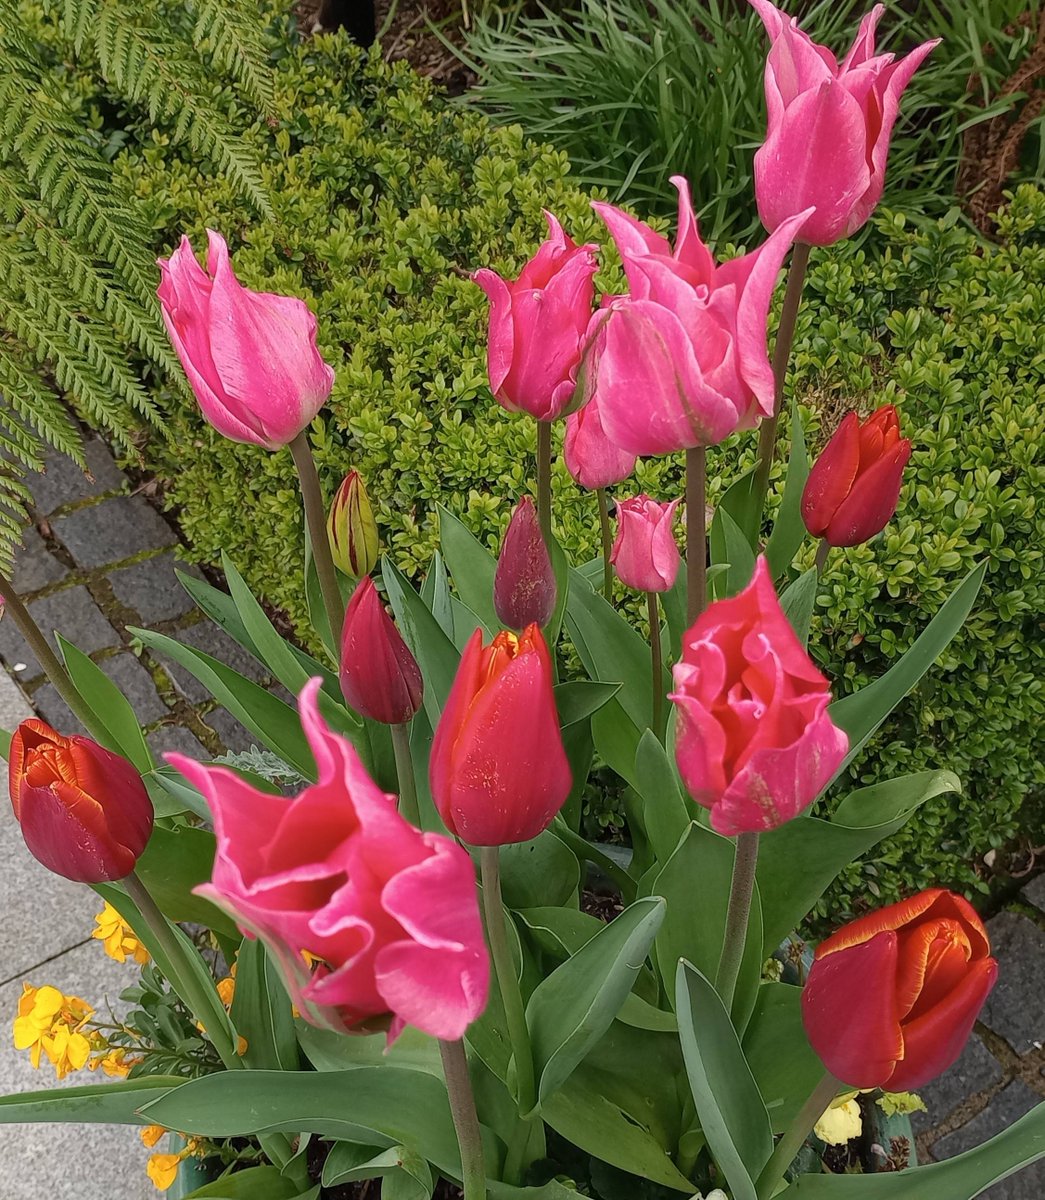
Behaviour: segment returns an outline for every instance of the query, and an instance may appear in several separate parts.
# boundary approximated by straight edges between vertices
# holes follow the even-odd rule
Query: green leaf
[[[801,1016],[801,988],[781,983],[762,983],[758,989],[754,1009],[743,1037],[743,1051],[771,1119],[774,1133],[784,1133],[823,1076],[823,1065],[808,1043]]]
[[[561,906],[575,896],[580,883],[580,870],[576,855],[549,827],[531,841],[503,846],[500,851],[503,896],[506,906],[513,909],[533,907],[545,903]]]
[[[239,1034],[246,1039],[247,1047],[243,1060],[249,1068],[296,1071],[301,1065],[291,1003],[275,965],[260,939],[244,938],[236,958],[236,984],[231,1011],[231,1016]]]
[[[711,562],[715,565],[728,564],[728,570],[714,579],[710,584],[711,598],[718,599],[734,595],[747,585],[753,574],[755,563],[755,554],[745,532],[732,517],[724,505],[720,504],[716,510],[709,535]]]
[[[850,751],[836,773],[835,779],[860,752],[879,726],[929,669],[958,632],[974,605],[984,578],[987,564],[983,561],[957,587],[907,652],[886,674],[859,691],[834,702],[829,709],[832,720],[849,735]]]
[[[261,660],[275,678],[292,693],[297,694],[308,680],[309,674],[295,656],[286,640],[280,636],[226,553],[222,552],[222,565],[234,604],[245,629]]]
[[[432,613],[443,632],[452,640],[454,636],[454,611],[445,561],[438,550],[434,555],[421,590],[421,598]]]
[[[817,593],[819,577],[816,567],[807,570],[789,585],[780,596],[781,607],[804,647],[808,643],[809,631]]]
[[[192,889],[210,880],[215,856],[215,836],[203,828],[183,826],[172,830],[156,825],[144,852],[138,861],[135,871],[161,910],[171,921],[198,923],[231,937],[239,937],[236,925],[228,916],[209,901],[192,894]]]
[[[728,1015],[711,982],[692,965],[682,960],[677,969],[676,1004],[683,1055],[700,1125],[717,1165],[721,1169],[736,1200],[757,1200],[754,1182],[772,1154],[773,1138],[769,1116]]]
[[[538,1105],[559,1088],[592,1047],[608,1029],[632,987],[664,918],[665,905],[662,899],[650,897],[634,903],[538,985],[527,1004],[527,1016],[538,1079]]]
[[[296,1024],[297,1038],[309,1062],[319,1071],[343,1071],[365,1067],[377,1067],[389,1065],[423,1071],[442,1080],[442,1068],[437,1041],[408,1025],[390,1048],[385,1033],[349,1036],[330,1030],[320,1029],[299,1020]]]
[[[108,748],[124,756],[143,774],[151,770],[155,764],[138,719],[131,705],[110,678],[86,655],[57,633],[57,642],[70,677],[76,689],[88,707],[109,733]]]
[[[801,499],[809,473],[809,465],[804,433],[798,401],[794,399],[791,406],[791,449],[783,496],[765,552],[772,577],[777,580],[790,566],[806,534],[806,530],[801,514]]]
[[[640,740],[635,761],[635,789],[644,801],[643,813],[647,834],[657,858],[662,864],[668,860],[691,823],[691,816],[680,786],[676,769],[659,739],[651,730],[647,729]]]
[[[973,1200],[991,1186],[1045,1157],[1045,1103],[1042,1103],[984,1144],[942,1162],[877,1175],[801,1175],[785,1194],[798,1200]]]
[[[185,1083],[181,1077],[153,1076],[145,1078],[129,1079],[77,1087],[66,1087],[0,1096],[0,1124],[31,1122],[110,1124],[149,1124],[148,1120],[140,1117],[138,1111],[142,1106],[159,1099]]]
[[[595,917],[575,909],[553,906],[539,906],[515,911],[515,915],[530,932],[534,940],[541,950],[560,960],[566,959],[575,954],[606,926]]]
[[[413,1181],[413,1187],[403,1186],[403,1179],[393,1185],[392,1191],[403,1200],[429,1200],[434,1189],[434,1182],[428,1162],[408,1146],[400,1145],[375,1152],[375,1148],[339,1141],[333,1147],[323,1166],[322,1183],[326,1189],[345,1183],[380,1178],[386,1181],[381,1190],[382,1200],[388,1200],[388,1181],[397,1176],[405,1176],[407,1181]]]
[[[591,720],[591,730],[594,744],[603,761],[634,787],[637,783],[636,768],[636,757],[641,738],[639,729],[623,708],[619,695],[595,712]],[[648,729],[648,720],[641,728]]]
[[[438,508],[440,547],[460,599],[489,630],[498,630],[501,624],[494,607],[493,590],[497,559],[474,536],[461,521],[440,504]]]
[[[166,765],[156,768],[144,775],[143,779],[153,800],[157,816],[164,816],[189,811],[205,821],[211,821],[211,813],[203,795],[185,779],[177,769],[171,766]],[[157,791],[168,797],[167,801],[157,802]]]
[[[187,1194],[184,1200],[311,1200],[318,1195],[318,1187],[302,1195],[297,1186],[291,1179],[284,1177],[278,1168],[273,1166],[258,1166],[226,1175]]]
[[[959,779],[949,771],[924,771],[855,791],[844,799],[830,821],[803,815],[761,836],[757,872],[765,922],[763,952],[768,955],[800,923],[842,869],[903,826],[920,805],[939,794],[961,791]]]
[[[561,727],[565,728],[590,717],[617,695],[620,690],[620,684],[578,680],[556,685],[554,689],[557,710]]]

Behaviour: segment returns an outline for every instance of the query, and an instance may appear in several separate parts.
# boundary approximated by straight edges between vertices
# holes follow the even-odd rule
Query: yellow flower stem
[[[703,446],[686,450],[686,493],[685,497],[686,517],[687,619],[691,625],[705,609],[707,585],[706,572],[707,549],[706,530],[706,451]]]
[[[410,727],[408,722],[390,726],[399,787],[399,812],[405,819],[416,827],[420,828],[420,817],[416,789],[416,783],[410,744]]]
[[[788,1168],[794,1160],[808,1135],[841,1089],[839,1082],[829,1073],[825,1073],[789,1127],[778,1142],[771,1157],[759,1177],[756,1186],[757,1200],[769,1200]]]
[[[319,479],[307,432],[303,431],[288,443],[298,475],[313,558],[333,641],[335,660],[339,653],[345,608],[338,583],[327,532],[326,511]]]
[[[604,597],[608,602],[612,602],[612,587],[613,575],[611,561],[611,556],[613,541],[609,510],[608,497],[606,489],[600,488],[596,491],[599,513],[601,541],[603,557],[603,587]]]
[[[759,833],[742,833],[737,836],[735,857],[725,925],[723,945],[716,978],[716,989],[727,1011],[731,1011],[737,982],[745,950],[751,905],[753,896],[759,843]]]
[[[451,1111],[461,1155],[464,1200],[486,1200],[487,1192],[482,1138],[463,1040],[447,1041],[439,1040],[439,1048]]]

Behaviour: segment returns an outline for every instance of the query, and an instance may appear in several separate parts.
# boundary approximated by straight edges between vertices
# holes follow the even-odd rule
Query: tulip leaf
[[[56,638],[70,678],[84,702],[108,733],[107,748],[127,758],[141,774],[150,771],[155,765],[152,754],[145,740],[138,718],[129,702],[102,669],[57,632]]]
[[[814,566],[804,572],[787,587],[780,596],[781,607],[802,644],[807,646],[810,626],[814,609],[819,580],[819,574]]]
[[[454,632],[454,614],[448,576],[444,558],[437,549],[434,554],[429,568],[425,576],[420,593],[422,599],[446,635],[453,640]]]
[[[801,1016],[801,988],[783,983],[764,983],[758,988],[753,1012],[743,1036],[743,1050],[771,1119],[774,1133],[783,1133],[789,1126],[810,1094],[823,1076],[823,1065],[808,1043]]]
[[[605,1034],[634,984],[664,917],[665,904],[658,896],[636,901],[537,986],[526,1007],[538,1080],[538,1106],[561,1086],[595,1043]]]
[[[265,1165],[233,1172],[192,1191],[184,1195],[183,1200],[311,1200],[319,1194],[318,1186],[302,1194],[297,1183],[282,1174],[279,1168]]]
[[[306,778],[315,779],[315,765],[297,714],[294,709],[259,685],[212,657],[161,633],[139,628],[130,628],[130,632],[141,639],[146,646],[167,655],[194,675],[229,712],[270,749]]]
[[[223,550],[221,562],[231,596],[244,627],[262,662],[279,682],[294,694],[298,694],[309,678],[308,672],[297,659],[286,640],[280,636],[227,554]]]
[[[639,730],[629,715],[623,710],[619,695],[599,709],[591,718],[591,727],[594,744],[604,762],[631,785],[636,786],[636,755],[641,739]]]
[[[897,1171],[868,1175],[801,1175],[783,1195],[794,1200],[973,1200],[988,1188],[1045,1157],[1045,1103],[1041,1103],[1014,1123],[981,1145],[944,1161]]]
[[[150,1076],[76,1087],[66,1087],[0,1096],[0,1124],[34,1123],[149,1124],[148,1119],[141,1118],[138,1111],[141,1107],[168,1094],[184,1084],[183,1077],[163,1076]]]
[[[437,1040],[408,1025],[390,1047],[385,1033],[347,1035],[332,1030],[322,1029],[298,1020],[295,1028],[299,1043],[310,1063],[320,1072],[341,1072],[362,1067],[396,1066],[425,1072],[442,1080],[442,1069]]]
[[[530,841],[502,846],[500,853],[502,886],[505,905],[512,909],[533,907],[540,904],[564,905],[575,897],[580,883],[580,869],[576,855],[550,827]]]
[[[438,508],[440,548],[459,597],[487,629],[495,630],[501,627],[494,605],[493,593],[497,559],[467,528],[454,514],[440,504]]]
[[[676,1007],[683,1055],[699,1122],[715,1161],[725,1176],[735,1200],[757,1200],[754,1182],[772,1154],[773,1136],[769,1115],[725,1007],[709,980],[691,964],[683,960],[678,963],[676,982]]]
[[[516,915],[530,932],[533,940],[540,949],[561,961],[575,954],[600,931],[606,926],[597,918],[579,910],[555,906],[539,906],[516,911]]]
[[[691,815],[681,789],[676,769],[659,739],[651,730],[647,729],[640,740],[635,759],[635,789],[643,800],[643,814],[646,831],[657,860],[662,863],[668,860],[691,823]]]
[[[262,941],[256,938],[243,938],[236,959],[236,985],[230,1014],[238,1033],[246,1039],[247,1047],[243,1057],[248,1068],[263,1069],[297,1070],[301,1063],[291,1003],[278,971]]]
[[[855,791],[845,798],[830,821],[804,815],[761,835],[757,874],[765,921],[763,949],[768,956],[807,915],[842,869],[902,827],[922,803],[946,792],[961,792],[959,779],[950,771],[924,771]]]
[[[170,921],[201,924],[234,938],[240,936],[234,921],[209,901],[193,894],[192,888],[211,880],[216,845],[214,834],[205,829],[187,826],[171,829],[155,826],[145,850],[136,865],[135,871],[163,913]]]
[[[797,399],[793,399],[791,407],[790,436],[791,448],[783,495],[765,552],[772,578],[777,580],[789,568],[806,535],[806,531],[801,512],[801,499],[809,473],[809,464],[801,415]]]
[[[620,690],[621,684],[577,680],[556,685],[554,691],[560,726],[564,728],[587,719],[615,697]]]
[[[397,1145],[383,1150],[347,1142],[336,1142],[323,1165],[322,1182],[323,1188],[332,1188],[344,1183],[380,1178],[385,1181],[381,1190],[382,1200],[388,1200],[388,1181],[397,1176],[404,1176],[415,1184],[413,1188],[393,1185],[392,1193],[403,1200],[429,1200],[435,1185],[428,1162],[408,1145]]]
[[[745,543],[753,556],[757,549],[761,511],[761,496],[757,496],[755,492],[756,467],[751,467],[732,482],[720,499],[716,512],[721,512],[729,516],[742,535]],[[712,561],[732,561],[734,560],[716,558],[713,551]]]
[[[859,691],[834,702],[829,710],[832,720],[848,734],[850,742],[849,752],[836,773],[835,779],[860,752],[884,720],[932,666],[958,632],[975,603],[984,579],[987,563],[983,562],[973,569],[955,589],[911,647],[887,673]]]

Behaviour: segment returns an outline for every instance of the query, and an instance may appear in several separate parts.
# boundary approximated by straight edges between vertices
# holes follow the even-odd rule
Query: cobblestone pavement
[[[253,659],[218,629],[205,623],[176,578],[174,568],[199,574],[175,560],[176,534],[143,496],[135,495],[102,442],[92,439],[86,445],[93,481],[88,481],[67,458],[50,457],[46,474],[32,478],[36,520],[17,559],[13,583],[46,633],[56,628],[100,665],[133,703],[156,753],[175,749],[201,758],[251,745],[251,736],[181,668],[136,646],[126,627],[135,625],[163,631],[206,651],[262,684],[271,685]],[[1045,874],[1030,882],[1012,903],[989,921],[988,928],[1000,968],[1000,980],[962,1057],[945,1075],[921,1090],[929,1112],[914,1116],[919,1161],[947,1158],[975,1146],[1023,1115],[1045,1094]],[[0,939],[0,1001],[23,971],[47,958],[49,972],[82,979],[84,945],[90,926],[80,903],[73,920],[68,904],[56,901],[54,925],[47,910],[39,910],[40,879],[24,892],[21,875],[40,871],[27,855],[11,852],[7,888],[26,909],[24,922],[9,910],[7,926],[15,938]],[[12,624],[0,620],[0,657],[39,714],[64,732],[79,728]],[[992,1200],[1045,1200],[1045,1163],[1040,1163],[982,1194]],[[42,1190],[20,1191],[6,1176],[39,1138],[41,1152],[52,1136],[27,1127],[19,1144],[0,1156],[0,1196],[7,1200],[53,1193]],[[18,1078],[9,1064],[4,1071],[5,1089],[41,1086],[28,1067]],[[38,937],[44,920],[55,934],[46,954],[25,944],[26,935]],[[142,1194],[136,1180],[122,1191],[107,1189],[110,1200],[135,1200]],[[54,1195],[89,1200],[84,1192],[55,1190]],[[106,978],[106,959],[96,969]],[[0,1147],[8,1144],[0,1129]]]

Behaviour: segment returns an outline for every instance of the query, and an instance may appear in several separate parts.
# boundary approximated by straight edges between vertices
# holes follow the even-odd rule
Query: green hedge
[[[988,586],[967,630],[852,771],[862,782],[931,764],[952,767],[966,782],[966,798],[931,804],[874,862],[852,871],[843,885],[853,899],[878,888],[885,899],[935,881],[975,890],[974,859],[1016,834],[1021,800],[1045,773],[1037,746],[1042,712],[1043,515],[1040,329],[1045,321],[1045,195],[1023,187],[1003,222],[1001,244],[986,247],[952,223],[913,233],[898,219],[881,217],[883,251],[872,257],[844,246],[816,254],[797,339],[795,380],[816,440],[821,413],[831,428],[842,408],[897,401],[915,448],[898,516],[879,543],[832,556],[818,611],[825,666],[841,691],[865,684],[885,670],[975,561],[989,558]],[[314,428],[318,456],[328,489],[353,465],[363,472],[377,507],[386,547],[400,566],[417,574],[436,546],[433,504],[444,502],[493,546],[517,494],[529,486],[533,423],[507,415],[491,400],[484,373],[486,302],[466,274],[481,264],[515,272],[542,235],[541,207],[553,208],[577,238],[603,237],[583,194],[571,185],[563,155],[449,106],[405,68],[368,60],[333,38],[292,50],[279,67],[277,124],[256,129],[277,211],[268,224],[249,217],[230,186],[204,178],[162,139],[121,159],[162,246],[187,230],[199,245],[208,222],[227,234],[245,283],[302,296],[319,312],[322,350],[338,372],[333,398]],[[300,517],[289,455],[236,446],[216,436],[189,410],[175,411],[173,442],[154,441],[148,452],[197,554],[207,559],[226,548],[252,585],[301,624]],[[557,465],[557,529],[573,555],[590,556],[596,545],[595,503]],[[678,463],[642,463],[637,486],[664,495],[678,493]],[[712,492],[718,495],[738,463],[735,445],[712,455]],[[754,453],[750,435],[739,444],[745,461]]]

